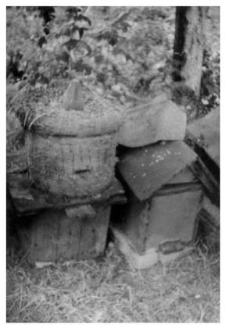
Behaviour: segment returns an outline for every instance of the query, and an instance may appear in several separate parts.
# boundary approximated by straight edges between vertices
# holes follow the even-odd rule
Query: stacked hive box
[[[120,122],[121,111],[109,102],[100,98],[90,90],[86,88],[84,93],[83,108],[73,108],[73,102],[69,107],[65,105],[65,101],[70,102],[65,97],[58,100],[52,100],[47,106],[40,103],[32,108],[25,116],[27,131],[25,141],[26,160],[28,174],[21,176],[21,172],[14,172],[14,177],[9,173],[8,180],[10,190],[18,212],[21,216],[28,215],[29,219],[24,220],[18,225],[23,247],[27,250],[32,261],[56,261],[74,258],[81,259],[96,256],[102,253],[105,245],[110,213],[110,207],[117,196],[122,194],[122,189],[114,177],[114,168],[116,160],[115,153],[117,142],[117,133]],[[66,97],[72,97],[70,85]]]
[[[139,269],[148,267],[159,260],[166,261],[180,256],[190,250],[194,243],[198,221],[197,219],[201,204],[202,196],[201,185],[192,172],[192,166],[198,156],[181,140],[185,137],[186,123],[185,114],[174,104],[163,96],[153,100],[150,104],[128,111],[127,116],[121,129],[119,142],[122,146],[119,153],[118,174],[124,186],[128,200],[126,204],[114,209],[112,224],[112,229],[120,249],[125,255],[132,266]]]

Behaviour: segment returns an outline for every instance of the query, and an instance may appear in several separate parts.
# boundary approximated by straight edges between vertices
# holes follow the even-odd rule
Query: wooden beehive
[[[21,216],[17,218],[17,228],[23,252],[27,255],[30,261],[35,262],[62,262],[73,259],[77,260],[94,258],[100,255],[104,252],[108,229],[111,207],[111,203],[124,202],[123,188],[115,179],[113,187],[104,195],[100,195],[92,200],[88,200],[89,203],[76,202],[64,204],[51,204],[47,209],[47,203],[45,209],[36,210],[32,208],[32,204],[28,203],[22,208],[17,202],[16,204]],[[33,209],[35,214],[31,214]]]
[[[169,143],[151,145],[133,150],[129,148],[122,156],[118,166],[120,174],[125,186],[128,200],[126,204],[114,209],[112,217],[112,229],[121,250],[125,255],[132,266],[139,269],[144,268],[156,263],[158,260],[165,261],[178,257],[190,250],[195,238],[197,223],[197,217],[200,207],[202,196],[201,186],[190,169],[190,165],[195,161],[196,155],[191,149],[182,142],[167,142]]]
[[[99,255],[104,251],[107,233],[110,212],[111,206],[97,206],[93,207],[89,205],[83,205],[73,208],[73,215],[64,209],[58,210],[47,210],[21,221],[18,229],[23,251],[27,254],[29,259],[33,262],[56,262],[74,259],[76,260],[93,258]]]

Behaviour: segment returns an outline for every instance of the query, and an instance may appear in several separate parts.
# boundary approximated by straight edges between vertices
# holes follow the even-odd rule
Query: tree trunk
[[[199,96],[200,92],[201,77],[202,71],[201,72],[203,58],[204,40],[205,39],[204,34],[205,21],[206,11],[207,7],[199,7],[176,7],[175,35],[174,50],[173,60],[174,64],[173,79],[176,82],[181,82],[183,81],[185,85],[192,89],[197,97]]]

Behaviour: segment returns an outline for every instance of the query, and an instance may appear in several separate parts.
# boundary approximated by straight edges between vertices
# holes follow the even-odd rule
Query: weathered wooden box
[[[105,246],[110,214],[111,206],[97,205],[99,206],[83,205],[69,209],[45,210],[39,214],[34,215],[25,219],[21,220],[18,231],[23,250],[32,262],[59,262],[73,259],[77,260],[93,258],[103,253]]]
[[[125,255],[132,266],[140,269],[148,267],[156,263],[158,260],[165,261],[178,257],[190,250],[195,238],[197,226],[197,216],[200,209],[202,196],[201,185],[196,179],[190,168],[191,164],[195,161],[196,155],[189,147],[182,142],[168,142],[135,149],[127,149],[121,157],[118,168],[126,190],[127,203],[113,210],[112,221],[112,229],[120,249]]]
[[[114,178],[114,183],[102,194],[95,194],[92,198],[84,199],[68,199],[62,202],[62,199],[56,199],[51,202],[38,194],[39,198],[29,199],[27,201],[15,199],[14,205],[17,212],[17,217],[15,223],[23,251],[31,262],[62,262],[73,259],[77,260],[94,258],[100,255],[104,252],[108,230],[111,210],[111,205],[115,203],[125,202],[124,190],[118,181]],[[31,195],[32,190],[26,191],[27,195]]]

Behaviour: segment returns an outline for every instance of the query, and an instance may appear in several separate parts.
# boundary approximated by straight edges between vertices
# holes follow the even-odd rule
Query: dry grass
[[[141,271],[132,271],[124,259],[117,251],[111,243],[105,256],[96,260],[80,261],[39,269],[30,265],[24,260],[19,260],[10,256],[7,262],[7,322],[183,322],[219,322],[220,286],[220,278],[219,255],[208,255],[197,249],[189,256],[166,265],[158,264],[149,269]]]

